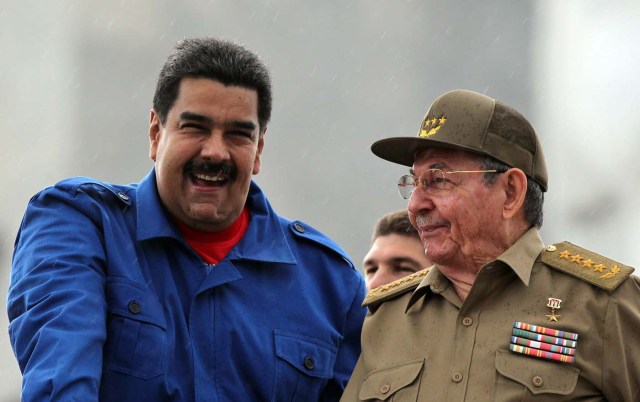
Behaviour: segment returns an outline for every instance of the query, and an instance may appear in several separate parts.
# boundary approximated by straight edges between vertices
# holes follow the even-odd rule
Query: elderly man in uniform
[[[416,137],[387,138],[372,144],[372,151],[381,158],[411,167],[410,174],[402,177],[397,185],[402,195],[409,200],[408,208],[413,225],[417,228],[428,257],[436,264],[428,272],[422,271],[370,291],[364,303],[369,309],[362,333],[362,353],[341,401],[537,401],[640,401],[640,347],[635,335],[640,327],[640,278],[629,275],[634,269],[567,242],[545,246],[538,231],[542,223],[543,194],[547,189],[548,175],[540,143],[528,120],[508,105],[478,93],[458,89],[441,95],[430,107]]]

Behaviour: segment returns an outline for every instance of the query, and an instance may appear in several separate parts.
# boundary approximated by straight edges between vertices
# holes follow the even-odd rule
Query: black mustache
[[[198,173],[202,173],[210,175],[220,174],[224,174],[228,175],[232,180],[236,178],[237,174],[237,168],[230,164],[224,162],[220,163],[213,163],[207,160],[190,160],[185,166],[185,172],[189,174]]]

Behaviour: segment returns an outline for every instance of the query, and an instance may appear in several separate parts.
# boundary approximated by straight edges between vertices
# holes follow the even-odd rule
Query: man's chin
[[[443,264],[448,260],[450,256],[450,252],[441,244],[433,243],[427,243],[425,247],[425,254],[430,260],[436,264]]]
[[[192,209],[187,216],[188,221],[187,224],[195,229],[203,231],[217,231],[222,230],[229,226],[235,220],[230,218],[229,214],[222,213],[219,211],[200,211]]]

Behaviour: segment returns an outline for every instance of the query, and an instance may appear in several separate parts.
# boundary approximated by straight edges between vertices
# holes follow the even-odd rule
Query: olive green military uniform
[[[568,243],[562,243],[545,248],[536,229],[531,229],[494,261],[481,269],[466,300],[462,303],[449,280],[435,267],[373,290],[365,301],[370,311],[365,321],[362,336],[362,353],[341,402],[368,401],[541,401],[640,401],[640,279],[630,275],[632,269]],[[552,354],[534,348],[535,342],[514,349],[533,351],[534,357],[513,351],[518,322],[543,327],[543,331],[561,330],[547,339],[570,340],[562,347],[551,341],[545,345],[558,353]],[[531,342],[527,337],[518,337],[519,341]],[[555,360],[549,356],[564,356]]]

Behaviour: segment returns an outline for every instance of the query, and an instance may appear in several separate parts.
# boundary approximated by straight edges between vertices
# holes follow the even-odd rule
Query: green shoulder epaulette
[[[428,272],[428,267],[412,274],[389,283],[370,290],[367,294],[362,304],[362,307],[367,307],[375,303],[379,303],[402,294],[417,287]]]
[[[611,292],[617,288],[634,270],[634,269],[568,242],[560,242],[546,247],[541,254],[541,261],[547,265]]]

